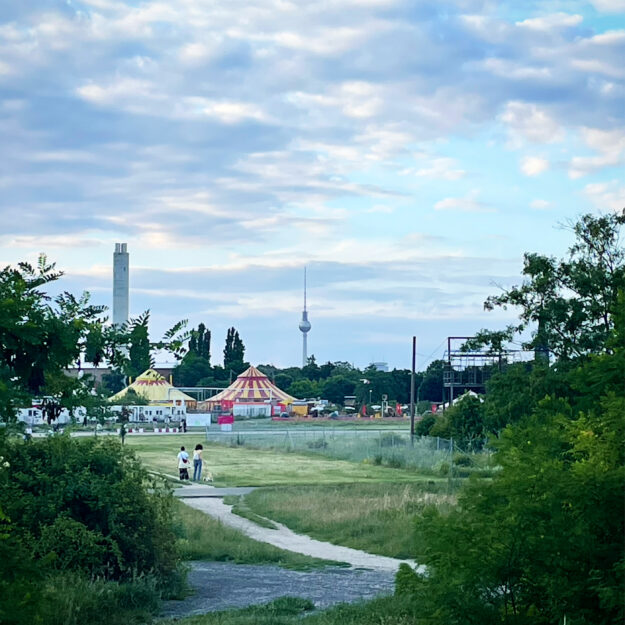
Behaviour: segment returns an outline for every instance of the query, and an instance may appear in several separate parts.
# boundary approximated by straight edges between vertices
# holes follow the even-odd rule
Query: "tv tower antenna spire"
[[[306,267],[304,267],[304,307],[301,320],[299,324],[299,329],[302,333],[302,367],[306,366],[308,361],[307,352],[307,334],[311,328],[311,324],[308,319],[307,304],[307,274]]]

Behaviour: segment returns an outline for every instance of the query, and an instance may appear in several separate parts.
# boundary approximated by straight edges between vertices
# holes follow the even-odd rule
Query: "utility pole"
[[[410,415],[411,421],[410,430],[411,440],[413,443],[415,431],[415,377],[416,355],[416,336],[413,336],[412,341],[412,363],[411,367],[410,390]]]

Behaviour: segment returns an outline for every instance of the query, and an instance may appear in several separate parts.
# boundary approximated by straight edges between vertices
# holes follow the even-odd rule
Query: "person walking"
[[[202,456],[203,446],[200,444],[196,444],[193,454],[193,463],[194,467],[193,480],[196,481],[201,481],[202,465]]]
[[[189,475],[188,471],[189,465],[189,455],[185,450],[185,446],[182,446],[177,456],[179,473],[179,478],[181,481],[185,480],[189,480]]]

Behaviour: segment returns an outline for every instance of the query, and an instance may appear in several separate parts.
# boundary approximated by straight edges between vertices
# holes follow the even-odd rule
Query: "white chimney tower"
[[[113,258],[113,325],[120,326],[127,322],[129,318],[129,256],[126,243],[116,243]]]

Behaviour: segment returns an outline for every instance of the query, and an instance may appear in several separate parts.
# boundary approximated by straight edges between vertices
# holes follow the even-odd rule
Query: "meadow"
[[[328,485],[321,487],[315,485],[257,489],[244,497],[243,502],[251,512],[287,525],[290,529],[324,541],[351,547],[372,553],[404,559],[414,558],[414,545],[413,534],[415,523],[426,505],[435,505],[442,511],[450,509],[455,503],[455,495],[449,493],[447,482],[422,481],[418,483],[363,483]]]
[[[333,484],[367,482],[379,483],[394,482],[422,482],[425,476],[418,471],[393,468],[366,463],[334,459],[310,453],[278,453],[274,451],[210,444],[205,441],[203,435],[195,434],[152,436],[131,435],[126,438],[126,445],[135,451],[148,469],[168,475],[177,475],[176,456],[182,444],[190,450],[198,443],[203,443],[205,468],[213,474],[214,486],[266,486],[316,484]],[[439,477],[427,477],[435,481],[443,479]]]

